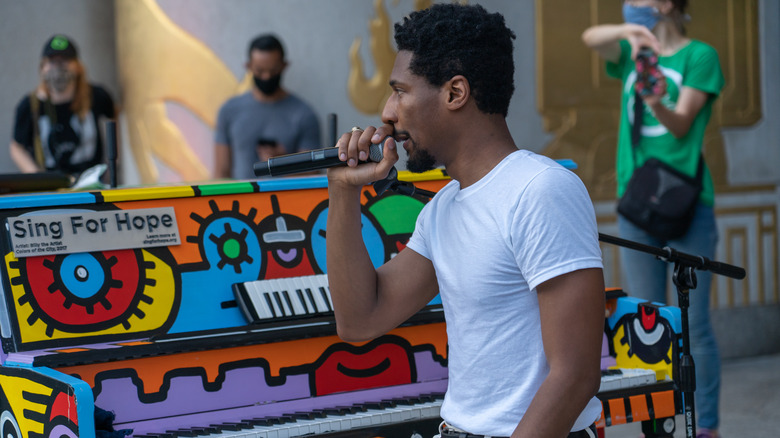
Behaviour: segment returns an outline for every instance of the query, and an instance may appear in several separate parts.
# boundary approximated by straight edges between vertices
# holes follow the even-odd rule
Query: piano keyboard
[[[253,322],[323,315],[333,313],[333,308],[326,274],[289,278],[262,280],[234,284],[233,289],[237,302],[247,319]]]
[[[433,394],[416,397],[364,403],[356,405],[285,414],[280,416],[258,418],[205,426],[170,430],[160,433],[133,435],[137,438],[170,438],[200,436],[232,438],[288,438],[311,435],[333,434],[337,436],[339,432],[356,431],[363,429],[372,429],[431,420],[438,425],[443,394]]]
[[[656,374],[654,370],[635,368],[616,368],[612,369],[602,370],[601,385],[600,383],[599,393],[617,390],[651,385],[657,383]]]

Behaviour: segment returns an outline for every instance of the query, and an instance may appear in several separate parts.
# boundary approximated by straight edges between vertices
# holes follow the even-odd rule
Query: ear
[[[664,15],[668,15],[673,11],[674,7],[673,2],[670,0],[660,0],[658,8],[659,12],[660,12]]]
[[[459,109],[466,105],[470,97],[470,85],[467,79],[461,75],[456,75],[444,84],[443,89],[447,96],[446,105],[451,109]]]

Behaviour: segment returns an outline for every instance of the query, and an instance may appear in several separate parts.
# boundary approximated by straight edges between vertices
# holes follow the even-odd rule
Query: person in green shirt
[[[704,133],[711,116],[712,105],[725,84],[717,53],[711,45],[686,37],[684,25],[689,18],[685,13],[688,0],[625,0],[623,6],[625,23],[599,25],[588,28],[582,35],[583,42],[605,59],[608,75],[622,80],[621,114],[617,150],[617,196],[621,198],[634,171],[650,158],[655,158],[694,178],[702,155]],[[717,437],[720,382],[720,355],[709,317],[711,273],[700,270],[697,274],[698,286],[692,291],[689,312],[691,347],[696,366],[696,385],[695,398],[699,438]],[[655,247],[669,246],[683,252],[714,258],[718,236],[713,206],[714,193],[711,175],[705,162],[702,177],[702,190],[692,223],[684,236],[668,241],[654,237],[618,214],[618,226],[620,237]],[[620,257],[624,285],[630,295],[658,302],[666,302],[667,270],[670,266],[648,254],[621,248]],[[644,47],[649,47],[657,55],[660,74],[657,83],[650,94],[635,94],[637,78],[635,63],[637,53]],[[631,136],[636,112],[642,129]],[[643,111],[634,111],[637,96],[643,100]]]

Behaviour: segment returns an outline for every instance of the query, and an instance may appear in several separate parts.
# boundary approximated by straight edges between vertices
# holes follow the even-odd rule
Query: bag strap
[[[39,131],[38,122],[40,102],[34,90],[30,95],[30,103],[32,119],[31,121],[33,129],[33,141],[34,157],[36,162],[41,169],[45,171],[45,163],[42,145]]]
[[[637,168],[636,157],[636,149],[641,139],[641,130],[644,113],[644,102],[639,93],[635,91],[634,94],[634,122],[631,126],[632,157],[634,165],[634,172]],[[701,185],[702,181],[704,162],[703,151],[700,155],[696,176],[696,179]]]

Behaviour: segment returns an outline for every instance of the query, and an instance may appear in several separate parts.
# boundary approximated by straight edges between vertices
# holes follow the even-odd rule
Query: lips
[[[354,351],[347,351],[348,345],[344,344],[345,349],[332,352],[317,369],[314,373],[314,389],[317,396],[338,392],[352,391],[377,387],[411,383],[412,379],[412,367],[408,354],[402,346],[391,343],[383,343],[364,351],[349,349]]]

